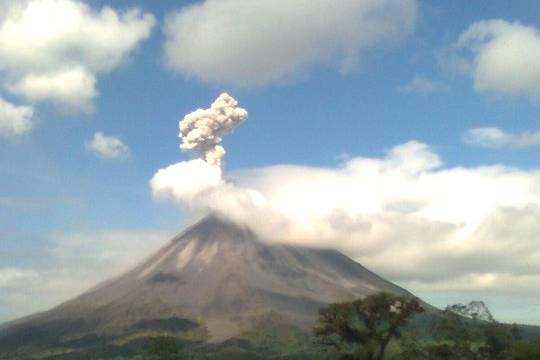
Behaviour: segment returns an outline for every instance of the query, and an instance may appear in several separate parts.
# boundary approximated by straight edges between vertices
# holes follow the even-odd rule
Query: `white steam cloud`
[[[221,167],[223,158],[226,152],[221,144],[223,136],[229,133],[247,118],[248,114],[246,110],[237,106],[238,102],[227,93],[223,93],[212,103],[209,109],[199,109],[186,115],[179,123],[180,132],[179,136],[182,140],[181,149],[191,151],[203,159],[209,164]]]
[[[180,162],[159,170],[154,176],[150,183],[155,195],[162,198],[172,197],[188,201],[194,200],[198,195],[209,189],[223,185],[221,169],[217,166],[211,165],[200,159],[195,160]]]
[[[394,147],[382,158],[354,157],[335,167],[317,167],[282,165],[232,172],[223,178],[220,167],[200,159],[179,163],[157,172],[150,184],[156,198],[173,200],[191,209],[217,213],[236,222],[248,225],[265,240],[337,248],[377,272],[420,295],[446,292],[475,298],[480,292],[491,299],[517,292],[524,298],[536,299],[540,294],[537,285],[540,280],[540,221],[540,169],[518,169],[501,165],[470,167],[447,167],[431,146],[419,142],[411,141]]]
[[[155,198],[171,198],[178,199],[185,204],[201,204],[206,201],[206,197],[200,198],[202,194],[206,194],[208,191],[228,186],[222,178],[222,168],[223,158],[226,152],[221,144],[223,136],[231,132],[234,128],[247,119],[248,114],[245,109],[238,107],[238,102],[232,97],[226,93],[222,93],[211,105],[209,109],[198,109],[186,115],[179,123],[180,132],[179,137],[183,140],[180,146],[182,150],[191,152],[197,159],[179,162],[157,171],[149,183]]]

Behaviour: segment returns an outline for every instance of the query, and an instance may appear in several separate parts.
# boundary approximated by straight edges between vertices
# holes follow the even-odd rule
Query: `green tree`
[[[520,338],[519,329],[516,325],[501,324],[494,319],[486,305],[480,301],[473,301],[466,305],[460,304],[447,306],[445,310],[435,315],[430,328],[433,339],[422,343],[409,336],[407,341],[401,343],[402,350],[400,354],[401,358],[413,358],[419,360],[501,360],[508,359],[508,355],[515,341]]]
[[[431,332],[437,342],[426,346],[427,359],[439,359],[473,360],[480,359],[478,349],[482,341],[482,331],[476,324],[475,318],[467,317],[462,313],[454,312],[455,305],[447,307],[440,315],[436,317],[431,326]]]
[[[383,359],[387,346],[392,339],[400,337],[402,329],[413,315],[424,311],[417,298],[412,297],[395,295],[383,292],[350,302],[332,304],[319,310],[318,323],[314,329],[314,333],[319,340],[319,344],[333,347],[338,354],[339,359],[347,360],[351,359],[379,360]]]
[[[494,322],[483,325],[484,339],[484,345],[481,349],[482,355],[487,359],[503,359],[507,358],[508,353],[512,347],[515,340],[516,335],[512,333],[513,328],[507,325]]]
[[[450,317],[452,322],[459,325],[455,326],[454,331],[447,332],[447,339],[453,339],[453,347],[464,350],[464,359],[487,359],[491,360],[502,359],[507,359],[508,353],[514,342],[520,337],[518,328],[514,325],[503,324],[496,321],[487,307],[482,301],[473,301],[466,305],[460,304],[448,306],[443,313],[447,319]]]

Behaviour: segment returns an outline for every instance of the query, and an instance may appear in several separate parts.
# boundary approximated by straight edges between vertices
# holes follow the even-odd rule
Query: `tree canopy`
[[[387,346],[392,339],[400,337],[402,329],[413,315],[424,311],[416,297],[402,296],[381,292],[350,302],[336,303],[320,309],[318,323],[314,329],[314,333],[321,344],[333,347],[338,354],[339,359],[355,359],[378,360],[383,359]]]

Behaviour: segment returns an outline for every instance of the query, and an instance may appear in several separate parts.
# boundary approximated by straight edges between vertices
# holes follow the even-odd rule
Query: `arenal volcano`
[[[162,330],[175,334],[202,331],[207,342],[214,343],[233,338],[247,331],[256,330],[260,319],[267,317],[288,323],[302,329],[309,329],[315,321],[318,308],[329,303],[349,300],[381,291],[403,294],[410,294],[405,290],[383,279],[338,251],[262,242],[250,229],[210,215],[185,231],[147,259],[127,272],[103,283],[72,300],[68,301],[49,311],[0,326],[0,354],[7,354],[28,344],[61,346],[66,349],[112,343],[119,344]]]

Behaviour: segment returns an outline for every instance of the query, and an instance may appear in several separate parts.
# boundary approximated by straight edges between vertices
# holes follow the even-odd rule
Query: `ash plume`
[[[211,105],[209,109],[198,109],[186,115],[179,123],[180,132],[179,136],[182,140],[180,147],[183,150],[191,151],[198,157],[200,157],[209,164],[221,167],[223,158],[226,152],[222,145],[222,137],[231,132],[234,128],[247,119],[248,114],[246,110],[237,106],[238,102],[232,97],[226,93],[222,93]]]

